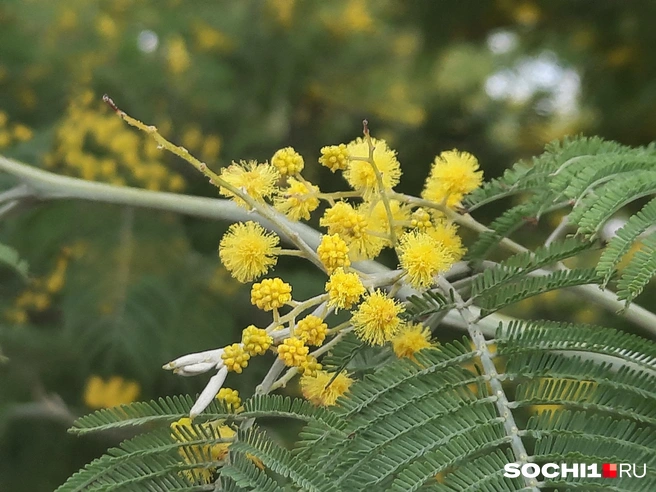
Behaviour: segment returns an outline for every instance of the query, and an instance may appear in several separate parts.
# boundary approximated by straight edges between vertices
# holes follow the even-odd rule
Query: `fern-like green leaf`
[[[582,252],[593,248],[593,244],[580,238],[574,237],[555,241],[548,246],[540,247],[533,252],[518,253],[503,261],[491,268],[485,268],[480,275],[476,276],[472,284],[471,297],[475,298],[484,293],[489,294],[490,290],[520,278],[535,270],[546,267]]]
[[[328,411],[324,408],[316,407],[306,400],[296,398],[284,397],[280,395],[256,395],[244,402],[244,410],[232,418],[244,419],[255,418],[263,416],[295,419],[320,423],[325,428],[337,431],[344,427],[344,422],[332,412]]]
[[[447,311],[453,307],[453,303],[446,299],[443,295],[436,291],[432,290],[428,290],[418,295],[412,295],[408,296],[407,301],[406,310],[404,314],[407,319],[419,320],[436,313]]]
[[[500,286],[481,293],[477,299],[477,303],[481,308],[481,317],[486,316],[506,306],[551,290],[559,289],[573,286],[600,283],[601,278],[593,268],[585,269],[557,270],[547,275],[524,277],[518,281]]]
[[[632,449],[637,462],[643,463],[645,462],[652,463],[656,461],[656,428],[648,426],[642,426],[630,419],[614,419],[608,416],[590,414],[582,411],[574,412],[566,410],[546,411],[530,418],[523,434],[536,439],[541,439],[547,436],[568,435],[582,436],[595,440],[599,449],[607,448],[607,453],[615,452],[619,458],[619,447],[621,446],[625,449]],[[623,461],[628,457],[622,456]]]
[[[588,157],[608,154],[620,154],[633,150],[614,142],[606,141],[598,137],[567,137],[561,141],[556,141],[548,143],[543,154],[533,158],[531,162],[520,162],[504,172],[504,176],[489,181],[466,197],[464,203],[468,210],[471,211],[495,200],[523,192],[543,190],[546,183],[556,182],[556,190],[564,188],[558,185],[558,177],[562,176],[566,185],[570,180],[571,174],[565,172]]]
[[[579,226],[579,232],[586,234],[596,234],[612,216],[624,206],[640,198],[656,194],[656,170],[649,172],[645,171],[640,173],[620,177],[603,185],[592,195],[586,200],[582,202],[583,206],[575,207],[569,216],[570,222]]]
[[[615,236],[610,240],[608,245],[601,255],[597,265],[597,271],[604,276],[603,286],[605,287],[610,280],[613,273],[622,259],[629,251],[631,247],[646,230],[656,224],[656,197],[649,202],[638,212],[635,215],[631,216],[625,225],[617,231]]]
[[[266,468],[286,478],[290,478],[295,485],[310,492],[329,492],[335,490],[334,485],[323,475],[292,455],[289,451],[274,443],[262,432],[252,427],[249,431],[239,433],[239,440],[231,446],[231,453],[247,454],[255,456],[262,461]]]
[[[626,300],[627,304],[633,301],[642,292],[644,288],[656,274],[656,233],[650,235],[643,240],[641,249],[635,253],[630,263],[624,270],[618,282],[618,290],[617,294],[619,299]]]
[[[232,462],[221,469],[221,478],[224,486],[227,485],[228,479],[232,481],[236,487],[236,490],[242,490],[262,492],[277,492],[281,490],[278,484],[261,469],[254,464],[253,461],[242,454],[234,452],[232,456]]]
[[[80,434],[128,426],[136,426],[153,423],[169,423],[188,416],[194,401],[190,396],[173,396],[149,402],[137,402],[100,410],[78,419],[69,432]],[[278,395],[256,395],[245,403],[245,410],[237,414],[228,411],[221,401],[214,400],[202,414],[197,417],[198,422],[227,419],[236,420],[245,420],[251,418],[256,418],[264,415],[305,420],[317,420],[332,428],[338,428],[341,424],[336,417],[322,409],[314,407],[307,401],[282,397]]]
[[[322,364],[327,370],[332,371],[346,366],[363,347],[363,343],[354,333],[350,332],[345,335],[331,350],[322,360]]]
[[[656,374],[637,370],[625,365],[618,367],[611,363],[611,358],[601,359],[597,357],[583,356],[576,354],[566,354],[554,352],[542,352],[538,353],[525,352],[521,353],[515,353],[508,359],[505,373],[515,381],[530,380],[541,378],[549,378],[605,382],[608,386],[643,397],[656,399]]]
[[[76,420],[69,432],[80,434],[129,426],[137,426],[152,423],[169,423],[188,416],[194,402],[191,396],[185,395],[162,398],[148,402],[136,402],[106,409],[102,409]],[[207,411],[201,418],[205,420],[231,418],[232,416],[220,402],[216,401],[211,404]]]
[[[610,357],[639,368],[650,373],[656,372],[656,344],[634,335],[609,328],[591,325],[573,324],[544,321],[514,321],[506,325],[500,325],[496,335],[497,350],[498,354],[508,357],[512,357],[521,352],[532,352],[536,353],[546,351],[585,352]]]
[[[204,451],[217,444],[230,442],[211,429],[194,425],[188,440],[181,442],[173,438],[169,429],[159,429],[133,438],[122,443],[120,447],[109,449],[106,455],[92,462],[79,472],[72,476],[57,492],[75,492],[116,489],[138,483],[145,487],[146,482],[162,480],[168,478],[176,482],[178,486],[196,486],[188,479],[180,481],[185,475],[178,476],[179,471],[191,468],[189,463],[185,464],[181,458],[183,454],[190,457],[189,461],[196,468],[201,466],[216,465]]]
[[[525,484],[523,480],[518,478],[508,478],[504,476],[504,466],[508,463],[515,461],[510,450],[496,450],[474,460],[465,466],[457,467],[443,479],[443,483],[437,483],[426,486],[420,490],[424,491],[457,492],[489,492],[525,490]]]
[[[536,172],[536,169],[529,166],[525,163],[521,162],[516,164],[511,168],[505,170],[503,176],[486,182],[479,188],[475,190],[466,197],[464,201],[464,205],[469,212],[473,211],[485,205],[500,199],[541,188],[544,182],[545,173]]]
[[[536,379],[518,386],[516,396],[516,406],[538,405],[563,405],[575,409],[592,410],[619,418],[626,418],[656,426],[656,407],[654,399],[637,396],[626,391],[621,391],[606,382],[580,381],[553,379]]]

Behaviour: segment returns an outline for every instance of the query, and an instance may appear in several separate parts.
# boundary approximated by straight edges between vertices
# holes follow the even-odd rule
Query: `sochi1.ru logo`
[[[617,464],[605,463],[600,466],[596,464],[573,463],[571,464],[559,463],[547,463],[540,465],[533,463],[509,463],[504,466],[504,476],[510,478],[516,478],[520,476],[528,478],[536,478],[541,476],[547,479],[572,477],[573,478],[611,478],[626,477],[641,478],[646,476],[646,464],[640,465],[624,463]],[[598,471],[601,467],[601,473]]]

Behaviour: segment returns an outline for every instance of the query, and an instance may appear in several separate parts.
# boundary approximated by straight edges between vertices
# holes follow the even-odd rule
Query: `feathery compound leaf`
[[[601,415],[591,415],[583,411],[573,412],[566,410],[557,411],[546,411],[530,418],[527,424],[525,435],[537,438],[552,435],[576,435],[583,436],[596,441],[598,445],[612,446],[618,444],[633,449],[641,455],[637,462],[652,462],[656,460],[656,428],[648,426],[641,426],[632,420],[615,418]],[[594,439],[600,436],[604,439]]]
[[[618,290],[617,294],[619,299],[626,300],[627,304],[631,302],[642,292],[644,288],[656,274],[656,232],[643,240],[641,249],[635,253],[630,263],[624,270],[617,284]]]
[[[558,270],[543,276],[536,276],[524,277],[517,281],[509,284],[505,284],[484,292],[478,296],[477,303],[481,308],[481,317],[484,317],[504,307],[530,297],[552,290],[580,285],[600,283],[601,278],[594,269],[572,269],[570,270]]]
[[[640,198],[656,194],[656,168],[655,171],[634,173],[629,176],[623,176],[601,186],[594,194],[583,200],[579,206],[575,207],[569,217],[571,223],[579,226],[579,232],[585,234],[596,234],[612,216],[624,206]]]
[[[589,156],[580,159],[561,173],[549,179],[549,186],[556,192],[561,193],[564,197],[575,201],[592,192],[601,185],[612,180],[624,177],[630,173],[645,171],[653,171],[656,164],[656,156],[652,153],[646,153],[644,149],[628,149],[619,154],[612,153],[603,155]]]
[[[503,261],[491,268],[485,268],[481,274],[475,277],[472,286],[471,297],[477,297],[483,293],[489,295],[489,291],[516,280],[531,272],[541,268],[549,266],[564,259],[571,257],[583,251],[592,249],[594,245],[588,241],[575,237],[552,242],[549,246],[538,247],[534,252],[518,253]]]
[[[629,148],[616,143],[604,140],[598,137],[567,137],[561,141],[555,141],[546,145],[545,151],[542,155],[533,158],[531,162],[520,162],[504,172],[504,176],[489,181],[466,197],[464,203],[467,209],[471,211],[495,200],[516,194],[521,192],[543,190],[546,184],[553,178],[558,176],[581,159],[600,154],[626,152]]]
[[[136,402],[106,409],[99,410],[89,415],[82,417],[75,421],[69,432],[81,434],[121,427],[143,425],[149,423],[169,423],[187,416],[195,401],[188,395],[161,398],[147,402]],[[199,420],[215,420],[233,418],[234,414],[227,412],[223,404],[214,400],[203,414],[199,416]]]
[[[536,379],[518,386],[516,396],[516,406],[537,405],[564,405],[576,409],[589,410],[610,415],[621,418],[627,418],[654,426],[656,426],[656,401],[652,398],[643,397],[626,391],[622,391],[605,382],[568,380],[564,379]]]
[[[453,342],[455,343],[442,345],[439,350],[428,351],[417,354],[417,360],[424,366],[420,367],[407,359],[403,359],[387,366],[376,373],[365,377],[366,384],[356,384],[351,387],[348,398],[343,400],[341,406],[338,411],[346,416],[360,412],[365,408],[369,408],[374,412],[385,412],[385,409],[373,407],[373,403],[390,391],[398,389],[405,383],[419,375],[435,372],[445,367],[454,366],[472,360],[476,356],[470,348],[463,343]]]
[[[455,445],[458,439],[466,440],[472,439],[491,428],[503,423],[503,419],[497,417],[492,402],[480,401],[480,405],[465,406],[445,413],[437,397],[424,400],[416,407],[408,407],[404,412],[382,420],[365,432],[360,432],[352,439],[353,443],[343,451],[354,458],[346,462],[347,468],[337,467],[338,472],[334,476],[347,491],[360,484],[379,489],[384,484],[391,481],[399,471],[422,459],[427,452],[449,445]],[[435,408],[435,413],[430,413],[430,408]]]
[[[589,354],[580,355],[549,352],[523,352],[513,354],[506,362],[506,374],[515,381],[530,380],[541,378],[548,378],[605,382],[609,385],[620,390],[630,392],[642,397],[656,399],[656,373],[649,373],[637,370],[626,365],[622,365],[618,368],[612,359]]]
[[[445,311],[452,308],[453,304],[448,301],[443,295],[436,291],[433,290],[429,290],[422,293],[418,296],[413,294],[408,297],[407,300],[406,310],[404,314],[407,319],[417,320],[436,313]]]
[[[290,418],[308,421],[315,421],[321,423],[323,427],[331,429],[338,430],[344,427],[344,423],[338,416],[324,408],[318,408],[314,406],[309,402],[305,400],[297,398],[284,397],[280,395],[255,395],[244,403],[244,410],[238,414],[238,418],[242,419],[251,418],[255,418],[263,416],[272,417]]]
[[[389,490],[397,492],[418,490],[426,481],[433,480],[437,474],[461,462],[469,457],[474,457],[483,453],[492,451],[508,442],[509,438],[505,434],[502,423],[498,422],[480,427],[478,432],[454,438],[452,444],[437,449],[433,449],[422,455],[420,459],[413,462],[399,471]]]
[[[334,486],[319,472],[310,468],[303,462],[294,456],[287,450],[281,447],[272,441],[262,432],[254,428],[252,428],[245,432],[240,432],[238,441],[231,446],[231,453],[249,454],[259,459],[269,469],[285,477],[289,477],[296,486],[311,492],[329,492],[335,490]]]
[[[504,476],[504,466],[508,463],[516,461],[509,450],[497,450],[474,460],[464,466],[456,467],[454,471],[445,477],[442,484],[435,484],[421,489],[448,492],[490,492],[522,490],[525,486],[524,481],[520,478],[511,479]]]
[[[505,170],[503,176],[486,182],[479,188],[473,191],[465,197],[464,202],[466,209],[470,212],[487,204],[500,199],[520,193],[542,188],[544,184],[545,172],[540,172],[524,163],[521,162],[516,164],[511,168]]]
[[[603,286],[605,287],[610,280],[615,269],[622,259],[630,250],[632,245],[636,243],[640,235],[656,224],[656,197],[649,202],[638,212],[634,215],[630,217],[626,224],[616,232],[616,234],[609,242],[597,264],[597,271],[604,276]]]
[[[500,325],[496,335],[497,353],[504,356],[512,356],[521,352],[565,351],[584,352],[604,355],[615,358],[638,367],[643,371],[655,372],[656,362],[656,344],[640,337],[613,329],[592,325],[572,324],[548,321],[524,321],[518,320],[505,325]]]
[[[181,442],[173,438],[169,429],[158,429],[152,432],[135,437],[122,443],[119,448],[111,448],[106,455],[90,463],[82,470],[71,477],[57,492],[75,492],[99,490],[107,490],[112,487],[118,488],[133,484],[139,483],[144,487],[153,480],[163,480],[168,476],[179,485],[195,485],[188,480],[179,480],[179,471],[191,468],[188,464],[182,463],[181,454],[192,457],[191,463],[196,467],[213,462],[204,450],[208,450],[210,446],[232,441],[222,437],[211,429],[193,425],[193,432],[186,441]]]
[[[262,492],[277,492],[281,490],[277,483],[262,470],[254,464],[252,460],[239,453],[233,453],[230,465],[224,466],[221,470],[220,474],[224,485],[230,479],[235,485],[237,490],[242,490]]]
[[[332,348],[328,354],[324,356],[321,362],[323,367],[327,370],[336,370],[340,368],[344,368],[363,347],[363,343],[354,333],[349,332]]]

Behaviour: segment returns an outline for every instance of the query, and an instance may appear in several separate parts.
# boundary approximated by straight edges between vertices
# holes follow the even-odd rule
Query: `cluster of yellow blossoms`
[[[190,418],[184,417],[171,424],[171,434],[174,440],[185,445],[178,450],[180,455],[185,462],[191,464],[202,463],[213,464],[213,466],[201,466],[183,470],[184,475],[192,481],[200,479],[201,483],[207,484],[211,483],[213,473],[217,465],[227,457],[231,440],[236,436],[236,430],[220,421],[213,421],[200,424],[193,424]],[[212,436],[218,441],[214,444],[200,444],[208,440],[208,436]],[[197,440],[199,444],[186,444]]]
[[[0,149],[4,149],[14,144],[30,140],[33,136],[33,133],[31,129],[25,125],[20,123],[12,124],[8,124],[8,117],[6,113],[0,110]]]
[[[431,347],[430,331],[420,324],[408,324],[401,318],[405,306],[356,267],[358,261],[374,259],[386,248],[394,248],[398,259],[398,276],[385,285],[403,282],[418,290],[432,287],[437,275],[445,273],[465,252],[455,224],[450,220],[463,197],[482,184],[482,175],[475,157],[465,152],[447,151],[436,157],[420,199],[394,192],[401,176],[401,167],[395,152],[382,140],[373,139],[366,134],[350,143],[323,147],[318,162],[333,172],[341,172],[352,191],[323,193],[300,174],[306,165],[303,157],[290,147],[277,151],[269,163],[247,162],[234,163],[221,171],[218,185],[220,193],[245,208],[261,211],[270,205],[292,221],[309,220],[313,212],[326,204],[318,223],[327,230],[312,250],[285,250],[280,245],[280,237],[253,221],[232,224],[220,242],[219,257],[226,268],[239,282],[251,282],[268,273],[282,255],[303,256],[321,266],[328,276],[324,294],[304,301],[293,300],[291,285],[278,278],[266,278],[252,285],[251,303],[263,311],[272,312],[273,320],[267,328],[248,327],[244,330],[242,342],[225,347],[221,357],[228,371],[241,372],[250,358],[272,349],[283,363],[302,375],[301,388],[305,398],[317,405],[333,405],[348,389],[352,380],[345,371],[338,374],[324,372],[316,357],[327,351],[324,342],[343,330],[352,330],[365,344],[381,346],[389,342],[397,356],[413,358],[417,351]],[[330,330],[325,320],[330,312],[351,309],[350,321]]]
[[[226,424],[224,420],[214,420],[194,425],[191,418],[184,417],[170,424],[172,438],[182,445],[177,452],[186,464],[196,464],[205,463],[207,466],[199,466],[184,470],[183,473],[191,480],[200,479],[201,483],[207,484],[211,483],[215,471],[219,463],[228,457],[229,446],[236,436],[236,430],[231,426]],[[216,399],[224,403],[229,412],[238,413],[242,411],[241,400],[238,391],[230,388],[223,388],[216,394]],[[248,455],[258,467],[263,468],[262,462],[256,458]],[[213,436],[213,440],[218,441],[207,445],[208,436]],[[197,440],[199,444],[188,444]]]
[[[67,111],[66,116],[56,130],[54,150],[44,157],[44,165],[50,169],[62,169],[68,174],[88,180],[104,181],[116,185],[137,185],[152,190],[182,191],[186,184],[181,175],[172,172],[166,164],[161,161],[162,154],[155,143],[123,127],[120,120],[106,111],[98,111],[96,98],[91,91],[85,91],[79,96],[73,99]],[[103,155],[99,156],[99,148]]]
[[[67,248],[62,249],[56,260],[55,265],[51,272],[47,276],[31,278],[28,287],[23,290],[16,298],[13,305],[4,312],[4,316],[8,322],[21,325],[27,323],[31,314],[42,312],[50,308],[54,297],[61,291],[65,284],[66,275],[71,257],[75,255],[77,248]]]
[[[98,376],[92,375],[87,381],[84,393],[84,401],[87,406],[94,409],[106,408],[110,408],[118,405],[130,403],[136,401],[139,396],[141,389],[139,383],[135,381],[127,380],[119,376],[112,376],[107,381]]]

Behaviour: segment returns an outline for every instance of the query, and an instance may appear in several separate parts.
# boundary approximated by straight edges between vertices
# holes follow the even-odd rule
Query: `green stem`
[[[495,400],[495,404],[500,417],[504,419],[503,423],[506,433],[510,440],[515,460],[520,463],[526,463],[528,459],[528,454],[524,445],[518,434],[518,427],[511,412],[508,399],[504,390],[484,336],[476,320],[476,315],[465,304],[461,296],[446,279],[441,276],[438,279],[438,284],[447,297],[451,292],[463,321],[467,324],[467,328],[481,362],[483,372],[487,379]],[[525,478],[525,483],[528,490],[539,492],[534,479]]]
[[[390,232],[390,240],[393,247],[398,243],[394,229],[394,222],[388,195],[383,182],[382,176],[374,160],[374,155],[375,147],[371,138],[368,127],[368,123],[365,119],[363,122],[365,139],[368,146],[368,159],[363,159],[355,158],[355,160],[363,160],[371,165],[375,175],[380,194],[386,213],[389,224]]]

